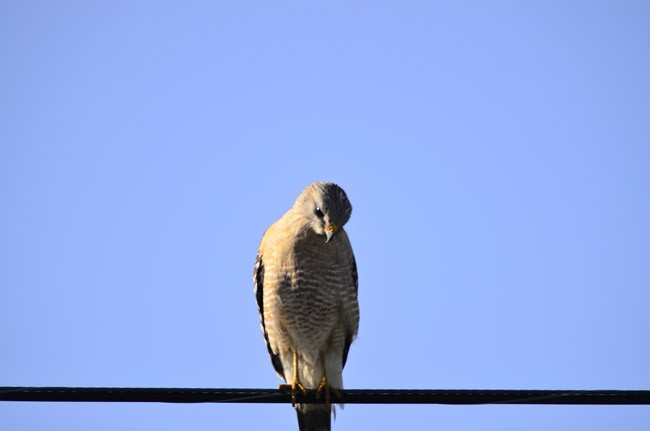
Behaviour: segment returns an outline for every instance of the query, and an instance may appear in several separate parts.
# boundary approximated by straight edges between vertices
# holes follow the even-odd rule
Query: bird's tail
[[[296,410],[298,419],[299,429],[301,431],[331,431],[331,407],[320,404],[296,404]]]

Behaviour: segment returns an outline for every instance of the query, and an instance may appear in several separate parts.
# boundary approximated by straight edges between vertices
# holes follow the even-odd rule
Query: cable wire
[[[484,390],[359,389],[355,390],[340,390],[340,397],[333,397],[332,402],[350,404],[440,404],[467,405],[490,404],[527,404],[614,405],[650,405],[650,390]],[[82,402],[153,402],[176,403],[291,403],[291,394],[282,389],[176,388],[121,388],[99,387],[0,387],[0,401]],[[314,390],[310,390],[306,396],[299,396],[297,401],[307,403],[323,403],[324,399],[318,399]]]

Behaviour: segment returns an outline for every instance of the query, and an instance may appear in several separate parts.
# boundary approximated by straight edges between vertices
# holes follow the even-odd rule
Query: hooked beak
[[[326,243],[328,243],[336,232],[338,231],[338,227],[337,226],[332,224],[333,225],[329,225],[325,230],[326,239]]]

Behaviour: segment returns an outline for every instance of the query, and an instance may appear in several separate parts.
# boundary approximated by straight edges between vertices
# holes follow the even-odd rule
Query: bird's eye
[[[324,216],[324,214],[321,209],[317,204],[314,209],[315,214],[320,218],[323,218]]]

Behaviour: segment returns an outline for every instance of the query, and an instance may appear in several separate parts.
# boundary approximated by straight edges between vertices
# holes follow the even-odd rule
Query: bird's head
[[[344,190],[334,183],[322,182],[317,182],[309,185],[301,194],[297,200],[295,205],[307,220],[307,222],[314,232],[325,237],[325,242],[329,242],[336,233],[339,232],[349,219],[352,211],[352,207]]]

